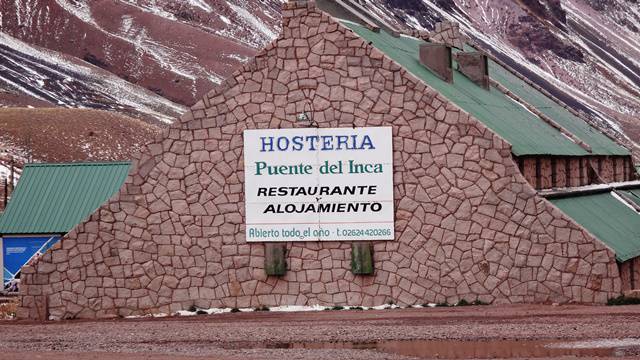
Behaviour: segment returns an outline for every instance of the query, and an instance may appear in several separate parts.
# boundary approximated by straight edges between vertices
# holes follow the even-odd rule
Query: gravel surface
[[[438,340],[476,342],[515,340],[526,342],[530,340],[574,341],[579,340],[640,338],[640,306],[602,307],[568,306],[476,306],[472,307],[365,311],[325,311],[306,313],[280,313],[270,312],[226,314],[207,316],[101,321],[68,321],[41,323],[0,320],[0,359],[81,359],[132,360],[153,359],[188,360],[205,356],[209,359],[401,359],[406,357],[373,349],[354,349],[348,347],[365,347],[377,341],[390,340]],[[640,352],[632,347],[616,353],[631,358]]]

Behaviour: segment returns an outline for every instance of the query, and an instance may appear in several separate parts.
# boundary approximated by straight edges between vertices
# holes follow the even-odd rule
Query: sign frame
[[[247,242],[348,241],[363,241],[394,240],[395,234],[394,184],[393,179],[393,135],[391,126],[381,127],[337,128],[248,129],[243,131],[244,145],[244,156],[245,234]]]

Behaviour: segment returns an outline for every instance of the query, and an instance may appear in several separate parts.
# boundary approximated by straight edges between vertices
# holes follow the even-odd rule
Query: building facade
[[[34,265],[24,269],[18,317],[34,319],[99,318],[173,312],[194,306],[202,308],[324,304],[372,306],[392,302],[403,305],[480,300],[491,303],[603,303],[621,293],[622,282],[614,251],[540,195],[520,171],[515,156],[528,154],[490,128],[490,115],[485,121],[451,101],[443,84],[435,86],[404,65],[375,45],[376,32],[350,23],[341,22],[317,9],[312,2],[284,3],[282,35],[200,101],[136,158],[131,171],[121,191],[63,238]],[[285,243],[286,271],[282,276],[268,276],[265,270],[266,243],[247,243],[245,229],[243,131],[249,129],[278,129],[312,126],[324,128],[392,126],[393,139],[395,231],[394,241],[372,241],[373,275],[358,275],[351,272],[352,243],[347,241]],[[560,150],[587,156],[573,141]],[[491,100],[503,93],[491,88]],[[307,114],[310,121],[300,121],[300,114]],[[362,36],[370,30],[371,40]]]

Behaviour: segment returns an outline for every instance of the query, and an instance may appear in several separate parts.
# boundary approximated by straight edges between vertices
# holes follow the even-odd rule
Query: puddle
[[[451,341],[429,340],[384,341],[370,342],[312,342],[238,343],[228,344],[229,349],[263,348],[278,349],[350,349],[373,350],[391,354],[410,356],[427,359],[463,359],[474,358],[478,359],[513,358],[549,358],[565,356],[576,357],[613,357],[637,354],[640,347],[640,339],[603,339],[588,341],[516,341],[510,340],[488,341]]]
[[[640,339],[634,338],[625,338],[623,339],[599,339],[583,341],[577,341],[554,343],[550,344],[549,347],[564,348],[624,348],[633,347],[640,348]]]

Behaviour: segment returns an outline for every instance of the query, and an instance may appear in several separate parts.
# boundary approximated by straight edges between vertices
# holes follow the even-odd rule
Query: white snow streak
[[[187,0],[188,3],[193,6],[200,8],[209,13],[213,11],[213,10],[209,4],[204,0]]]
[[[219,15],[219,17],[222,21],[228,25],[231,25],[231,21],[226,17],[222,15]]]
[[[216,74],[211,72],[199,65],[195,57],[187,53],[178,51],[153,40],[147,33],[145,28],[135,28],[132,16],[124,15],[120,29],[121,34],[115,34],[106,30],[96,23],[91,14],[91,11],[87,4],[80,1],[76,2],[72,5],[66,0],[55,0],[66,10],[84,21],[93,25],[97,30],[120,39],[129,43],[133,44],[141,56],[145,54],[150,56],[163,68],[167,70],[192,81],[192,93],[196,94],[196,81],[202,74],[213,83],[218,84],[223,80]],[[123,3],[142,9],[143,8],[129,1]],[[194,66],[199,70],[195,72],[187,66]],[[155,14],[159,13],[152,8],[146,7]],[[162,13],[161,17],[166,17]]]
[[[73,15],[85,22],[93,25],[98,28],[98,26],[95,20],[92,15],[90,7],[85,2],[81,1],[75,1],[71,2],[66,0],[55,0],[55,2],[68,12]]]
[[[227,2],[228,5],[249,25],[256,30],[262,33],[271,40],[276,38],[278,34],[275,33],[258,18],[249,12],[245,9],[239,6]]]
[[[80,64],[73,63],[57,53],[50,51],[35,48],[30,45],[12,37],[7,34],[0,32],[0,43],[11,48],[46,62],[55,64],[60,68],[72,73],[77,74],[79,78],[84,78],[95,79],[101,88],[105,89],[107,93],[119,100],[121,104],[125,105],[158,118],[168,123],[173,122],[173,117],[156,111],[150,106],[155,105],[160,105],[169,109],[173,112],[180,114],[184,112],[185,108],[162,97],[154,96],[140,88],[134,87],[126,81],[115,76],[111,76],[97,75],[94,69]],[[58,73],[62,78],[66,74]],[[30,71],[26,66],[24,71]],[[55,70],[49,69],[54,72]]]

